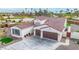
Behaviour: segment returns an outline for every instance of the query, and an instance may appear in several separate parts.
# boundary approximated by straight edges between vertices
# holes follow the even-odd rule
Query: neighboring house
[[[54,39],[60,41],[62,39],[63,33],[64,32],[65,32],[66,27],[63,25],[67,23],[67,19],[63,18],[56,18],[41,16],[37,17],[36,17],[33,24],[27,24],[29,25],[25,24],[17,26],[11,27],[11,35],[17,37],[25,37],[25,35],[26,35],[33,32],[34,34],[34,36],[40,36],[40,38],[45,38]]]
[[[14,16],[12,15],[9,16],[10,18],[14,18]]]
[[[7,19],[9,16],[9,18],[13,18],[15,17],[11,14],[12,15],[6,15],[2,17],[5,19]]]
[[[71,28],[71,38],[78,39],[79,39],[79,25],[73,24]]]
[[[23,19],[6,19],[9,20],[12,22],[18,22],[22,20]]]
[[[35,19],[33,18],[26,18],[22,19],[22,22],[31,22]]]
[[[71,19],[78,20],[79,20],[79,17],[75,17]]]
[[[79,20],[68,20],[68,23],[73,24],[79,25]]]
[[[72,24],[71,27],[71,38],[78,39],[79,39],[79,20],[78,19],[76,20],[69,20],[68,23]]]
[[[7,19],[9,17],[7,16],[3,16],[4,19]]]

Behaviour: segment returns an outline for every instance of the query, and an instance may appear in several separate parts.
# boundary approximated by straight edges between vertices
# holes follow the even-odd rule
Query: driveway
[[[29,38],[25,38],[21,41],[8,46],[0,49],[3,50],[53,50],[60,46],[61,44],[58,42],[54,40],[46,39],[42,39],[38,37],[27,37]]]

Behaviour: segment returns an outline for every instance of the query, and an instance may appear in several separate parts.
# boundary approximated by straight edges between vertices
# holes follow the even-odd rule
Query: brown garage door
[[[57,40],[58,36],[58,34],[57,33],[47,32],[44,31],[43,33],[43,37],[44,37]]]
[[[57,40],[58,36],[58,34],[56,33],[49,32],[43,31],[43,37],[50,38],[48,39],[53,39]],[[40,32],[41,34],[40,30],[36,30],[36,35],[40,36]]]

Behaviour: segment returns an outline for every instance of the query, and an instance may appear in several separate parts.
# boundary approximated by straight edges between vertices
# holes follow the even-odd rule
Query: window
[[[12,29],[12,33],[20,36],[20,31],[17,29]]]

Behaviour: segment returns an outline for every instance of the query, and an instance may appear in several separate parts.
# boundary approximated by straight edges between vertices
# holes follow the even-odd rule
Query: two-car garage
[[[53,39],[57,40],[58,38],[58,34],[53,32],[51,32],[43,31],[43,37],[51,39]],[[36,35],[39,36],[41,35],[41,31],[38,29],[36,29]]]

